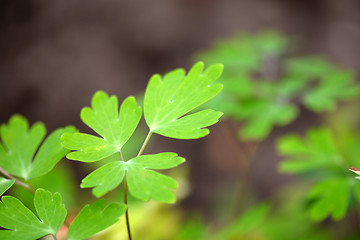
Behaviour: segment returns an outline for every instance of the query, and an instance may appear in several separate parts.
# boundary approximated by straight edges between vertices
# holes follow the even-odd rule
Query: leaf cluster
[[[34,190],[28,180],[44,176],[65,156],[69,159],[88,163],[110,158],[115,160],[100,167],[84,178],[81,184],[81,188],[92,188],[95,196],[100,197],[119,186],[123,181],[125,187],[134,197],[144,201],[152,199],[162,202],[173,203],[176,198],[173,189],[177,188],[177,182],[172,178],[156,171],[176,167],[186,160],[175,153],[167,152],[155,154],[142,154],[152,134],[179,139],[195,139],[209,135],[208,127],[216,123],[222,114],[211,109],[196,111],[196,108],[208,101],[220,92],[222,85],[214,83],[221,74],[223,65],[215,64],[204,70],[204,64],[199,62],[186,74],[183,69],[174,70],[163,77],[157,74],[151,78],[147,87],[144,100],[144,117],[149,128],[149,132],[138,154],[130,159],[124,159],[122,153],[123,148],[135,131],[142,116],[142,110],[132,96],[125,99],[120,106],[116,96],[110,96],[102,91],[96,92],[91,102],[91,107],[83,108],[80,115],[83,122],[98,135],[81,133],[71,126],[56,130],[44,140],[46,129],[42,123],[36,123],[30,127],[28,121],[20,115],[15,115],[5,124],[0,126],[0,171],[4,177],[0,177],[0,195],[4,194],[12,185],[17,184],[34,193],[33,199],[35,211],[30,210],[17,198],[8,195],[1,198],[0,207],[0,239],[17,240],[17,239],[32,240],[49,235],[55,236],[66,219],[67,211],[59,193],[54,194],[41,188]],[[115,223],[127,210],[127,205],[118,203],[112,203],[106,206],[106,199],[101,199],[90,205],[85,205],[68,228],[67,240],[85,240]]]
[[[309,205],[307,211],[311,219],[315,221],[319,221],[324,219],[329,216],[336,220],[342,219],[351,206],[350,203],[355,201],[360,202],[360,184],[354,178],[350,172],[343,170],[347,169],[357,161],[353,156],[358,156],[359,150],[360,140],[359,136],[353,134],[344,138],[340,141],[336,141],[334,133],[325,128],[315,128],[309,130],[304,138],[293,134],[281,138],[278,142],[277,147],[280,154],[284,156],[286,160],[282,162],[279,166],[280,171],[285,173],[298,174],[313,181],[312,187],[308,194]],[[349,155],[350,150],[353,154],[356,150],[358,152],[354,155]],[[353,147],[357,145],[357,149]]]
[[[190,113],[196,108],[208,101],[220,92],[222,85],[214,83],[222,72],[222,65],[218,64],[213,65],[204,70],[204,64],[200,62],[192,67],[187,75],[183,69],[178,69],[168,73],[163,77],[157,74],[151,77],[144,96],[144,117],[149,128],[149,132],[143,146],[140,150],[138,155],[130,159],[123,159],[122,149],[134,132],[138,125],[143,111],[138,105],[134,97],[128,97],[121,103],[120,110],[117,96],[110,96],[102,91],[95,93],[90,107],[83,108],[80,115],[83,122],[96,132],[99,136],[83,133],[66,133],[61,137],[62,145],[73,151],[66,155],[68,159],[86,162],[98,161],[114,155],[116,160],[106,164],[95,170],[82,180],[81,188],[92,188],[95,196],[100,197],[117,187],[126,179],[129,192],[136,198],[145,201],[152,199],[163,202],[171,203],[175,202],[175,195],[171,190],[177,188],[176,180],[153,170],[169,169],[177,166],[185,161],[183,157],[178,157],[176,153],[165,153],[142,155],[143,150],[152,134],[157,134],[167,137],[179,139],[193,139],[203,137],[210,133],[207,127],[217,122],[222,113],[209,109]]]
[[[305,208],[302,193],[299,185],[295,193],[293,185],[283,188],[277,195],[281,196],[280,204],[282,208],[277,208],[273,205],[269,203],[261,203],[251,206],[239,215],[227,223],[223,223],[223,227],[216,226],[208,227],[200,220],[192,219],[185,223],[181,230],[177,239],[208,239],[212,240],[223,239],[243,239],[254,240],[259,239],[276,240],[280,239],[287,240],[300,240],[304,239],[323,240],[330,239],[328,229],[317,226],[311,222],[306,214],[302,214]]]
[[[55,236],[64,222],[67,215],[67,211],[62,201],[61,195],[58,193],[53,194],[49,191],[40,188],[35,191],[34,202],[36,211],[36,215],[20,201],[16,198],[11,196],[2,196],[0,206],[0,226],[9,230],[0,230],[0,239],[15,240],[21,239],[28,240],[32,240],[40,238],[50,234]],[[101,231],[118,221],[119,216],[123,215],[127,207],[123,204],[113,203],[105,207],[105,199],[96,201],[92,206],[87,205],[81,210],[72,223],[69,228],[67,240],[84,240]]]
[[[251,140],[264,140],[275,126],[283,126],[292,122],[299,114],[299,107],[303,106],[312,111],[319,113],[334,110],[339,101],[351,99],[360,95],[360,86],[354,83],[354,73],[335,65],[320,56],[297,56],[293,53],[295,49],[293,41],[278,33],[270,31],[259,33],[255,35],[248,35],[244,34],[219,42],[210,50],[198,54],[197,58],[205,59],[205,62],[210,63],[217,61],[223,62],[227,67],[219,81],[224,84],[224,91],[210,103],[212,107],[224,111],[225,115],[244,122],[244,126],[240,133],[243,138]]]
[[[20,183],[25,187],[32,191],[31,186],[26,183],[28,180],[44,176],[54,168],[54,166],[70,151],[61,145],[60,138],[62,134],[76,132],[75,128],[70,126],[56,130],[52,133],[44,140],[46,132],[44,125],[41,123],[36,123],[29,128],[28,120],[19,115],[13,115],[7,124],[1,125],[0,162],[0,169],[6,178],[0,177],[0,195],[4,194],[8,189],[16,183]],[[2,196],[0,206],[0,226],[6,230],[0,230],[0,239],[14,240],[23,239],[34,240],[49,235],[56,235],[65,220],[67,213],[60,194],[58,193],[53,194],[49,191],[40,188],[35,191],[34,202],[36,213],[34,213],[22,203],[19,199],[12,196]],[[103,211],[104,203],[93,205],[93,214],[98,214],[97,222],[90,220],[88,210],[89,206],[85,206],[75,219],[69,230],[68,239],[79,240],[85,239],[106,228],[117,221],[118,217],[124,213],[126,205],[110,205],[111,213]],[[21,182],[22,178],[26,182]]]

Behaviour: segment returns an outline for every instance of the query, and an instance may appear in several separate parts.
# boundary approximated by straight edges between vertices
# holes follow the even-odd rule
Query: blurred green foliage
[[[273,194],[274,198],[269,200],[267,205],[260,204],[251,206],[247,211],[230,219],[220,227],[206,228],[208,236],[202,239],[264,239],[268,240],[305,239],[359,239],[359,232],[351,227],[359,218],[360,184],[348,170],[349,166],[359,166],[360,136],[358,127],[360,113],[358,103],[347,109],[338,108],[340,102],[356,99],[360,94],[360,85],[356,83],[354,73],[331,62],[322,56],[297,54],[299,49],[296,41],[274,31],[265,31],[255,34],[240,34],[229,39],[219,41],[210,49],[196,55],[195,59],[202,59],[208,64],[221,61],[225,67],[220,80],[224,85],[224,90],[209,103],[212,108],[224,112],[224,118],[230,118],[242,124],[239,133],[240,145],[245,141],[253,140],[257,142],[255,148],[268,138],[273,128],[290,124],[300,115],[303,108],[312,111],[324,120],[323,127],[309,128],[304,137],[291,133],[277,140],[277,149],[280,155],[286,159],[278,165],[279,172],[298,176],[299,181],[292,181],[285,186],[279,186]],[[242,193],[242,197],[253,198],[255,193],[250,187],[246,188],[250,193]],[[248,161],[252,166],[256,151],[252,154],[248,155],[244,161]],[[240,178],[240,182],[248,182],[247,178]]]
[[[198,54],[195,58],[204,60],[208,64],[220,61],[226,66],[220,80],[224,85],[224,90],[210,103],[213,108],[224,112],[225,117],[240,120],[244,125],[240,132],[241,137],[246,140],[264,140],[275,126],[284,126],[294,121],[299,114],[299,107],[303,106],[312,111],[319,113],[334,110],[337,105],[338,101],[352,99],[360,94],[360,86],[355,85],[353,72],[340,67],[319,56],[295,56],[294,52],[296,48],[293,41],[274,31],[265,31],[254,35],[241,34],[228,40],[220,41],[211,49]]]
[[[309,202],[308,211],[310,218],[316,221],[324,220],[326,217],[330,216],[335,220],[343,219],[349,207],[349,203],[356,200],[360,203],[360,196],[356,193],[360,191],[360,182],[356,181],[352,173],[347,171],[349,166],[356,165],[358,161],[352,157],[348,157],[343,153],[343,149],[337,144],[335,135],[328,129],[318,128],[308,130],[305,138],[302,138],[297,135],[289,135],[284,137],[279,140],[278,145],[279,152],[288,159],[280,164],[280,171],[287,173],[295,173],[313,179],[314,185],[308,194]],[[351,144],[356,139],[358,146],[360,146],[360,135],[356,138],[354,137],[343,139]],[[358,149],[357,157],[360,153],[360,147]],[[347,142],[342,145],[347,146]]]

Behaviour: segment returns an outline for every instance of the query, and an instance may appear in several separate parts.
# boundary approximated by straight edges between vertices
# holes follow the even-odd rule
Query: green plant
[[[56,130],[52,133],[43,141],[46,131],[43,123],[35,123],[29,130],[29,125],[26,119],[18,115],[14,115],[10,119],[8,124],[3,124],[0,129],[1,138],[0,153],[0,166],[1,172],[7,179],[1,177],[1,195],[14,184],[20,185],[34,194],[34,204],[37,215],[35,214],[18,199],[12,196],[5,196],[1,198],[0,209],[0,226],[9,230],[0,230],[0,238],[9,240],[16,239],[37,239],[47,235],[52,235],[56,239],[56,234],[65,220],[67,213],[59,193],[53,194],[50,192],[40,188],[35,191],[28,180],[42,176],[49,172],[69,151],[61,145],[60,136],[65,133],[74,133],[76,129],[70,126]],[[96,233],[106,228],[116,221],[118,217],[125,212],[126,206],[116,203],[110,205],[104,209],[104,203],[98,202],[91,207],[93,213],[98,215],[97,222],[89,221],[87,217],[89,213],[89,205],[85,206],[75,219],[69,228],[69,232],[68,239],[74,240],[87,238]]]
[[[256,166],[257,151],[271,142],[270,133],[276,127],[288,125],[298,118],[304,109],[309,110],[320,120],[324,120],[323,125],[331,125],[326,121],[339,115],[339,106],[345,106],[341,102],[354,99],[360,95],[360,86],[355,81],[354,73],[335,64],[320,56],[298,54],[296,42],[274,31],[264,31],[253,35],[244,34],[220,41],[212,48],[196,55],[196,59],[202,58],[207,64],[217,61],[223,62],[226,68],[219,81],[224,84],[224,90],[206,105],[224,112],[225,117],[230,120],[222,124],[228,128],[227,137],[238,141],[237,146],[245,169],[239,179],[238,186],[242,186],[241,196],[232,197],[242,201],[235,209],[243,208],[245,196],[252,200],[257,194],[252,187],[245,186],[252,180],[247,173],[261,166]],[[358,117],[354,117],[356,122],[353,126],[347,126],[347,119],[340,119],[333,125],[348,128],[340,134],[332,128],[327,127],[310,129],[304,138],[293,134],[280,139],[277,147],[280,154],[287,159],[279,165],[280,173],[296,174],[304,186],[298,189],[296,181],[292,181],[293,191],[282,198],[290,199],[299,190],[297,205],[287,209],[283,202],[278,200],[272,200],[271,208],[281,205],[280,209],[272,212],[272,216],[256,228],[255,234],[241,233],[242,226],[235,226],[232,222],[242,218],[242,215],[233,215],[220,233],[232,234],[227,238],[262,239],[329,239],[330,233],[324,230],[319,222],[332,218],[326,223],[339,226],[339,232],[344,231],[340,226],[346,222],[348,226],[352,217],[358,218],[359,184],[347,170],[351,166],[357,166],[360,145],[358,129]],[[232,128],[240,126],[237,136],[232,136]],[[347,237],[358,236],[352,231]],[[360,173],[357,169],[353,168],[354,173]],[[352,109],[352,116],[357,116]],[[209,236],[214,236],[213,231]],[[285,187],[279,186],[280,190]]]
[[[81,188],[93,188],[92,193],[99,198],[124,183],[124,205],[116,202],[105,207],[105,200],[101,199],[91,205],[86,205],[75,218],[69,227],[67,239],[72,240],[86,239],[116,222],[121,215],[125,213],[129,239],[132,239],[127,204],[127,196],[128,192],[136,198],[145,201],[151,199],[172,204],[176,199],[173,189],[177,188],[177,182],[172,178],[153,170],[169,169],[177,166],[186,160],[175,153],[168,152],[155,154],[142,154],[153,133],[167,137],[181,139],[194,139],[203,137],[209,134],[207,127],[216,123],[222,114],[210,109],[189,113],[215,96],[221,91],[223,85],[214,83],[222,72],[222,65],[214,64],[204,70],[204,64],[200,62],[193,66],[186,76],[183,69],[174,70],[163,77],[155,74],[150,80],[144,96],[144,115],[149,131],[137,155],[129,160],[122,157],[122,149],[136,129],[142,115],[142,109],[138,106],[134,97],[129,97],[124,100],[119,110],[117,96],[109,96],[103,91],[96,92],[89,107],[82,108],[81,118],[84,123],[96,132],[99,136],[77,132],[73,126],[60,129],[51,134],[38,149],[39,145],[45,134],[45,127],[40,123],[34,124],[29,130],[27,120],[17,115],[11,118],[9,123],[1,126],[0,164],[1,172],[6,177],[0,179],[0,189],[2,194],[14,184],[21,185],[35,194],[34,198],[35,214],[18,199],[12,196],[3,196],[0,206],[0,226],[6,229],[0,231],[0,239],[36,239],[51,234],[55,240],[59,229],[65,220],[67,213],[59,193],[54,194],[44,189],[34,190],[27,180],[41,176],[50,171],[66,155],[68,159],[84,162],[93,162],[108,158],[114,159],[97,169],[82,180]]]
[[[311,55],[300,56],[295,55],[297,46],[286,37],[274,31],[266,31],[252,35],[242,34],[229,39],[220,41],[211,49],[198,54],[196,58],[204,59],[207,64],[219,61],[225,63],[226,69],[220,79],[224,86],[224,91],[208,104],[215,109],[221,109],[227,117],[241,121],[244,125],[240,130],[241,137],[245,140],[254,140],[259,141],[264,140],[275,126],[284,126],[290,124],[298,117],[302,106],[316,113],[334,111],[339,101],[352,99],[360,95],[360,86],[355,84],[353,72],[336,65],[322,57]]]
[[[298,174],[311,179],[314,185],[308,195],[309,203],[308,211],[310,218],[316,221],[323,220],[330,215],[334,220],[339,220],[344,217],[349,208],[353,207],[350,203],[355,201],[360,203],[360,185],[345,169],[355,164],[358,160],[353,157],[359,154],[358,147],[353,149],[351,155],[349,154],[351,146],[360,145],[360,139],[359,135],[353,134],[344,138],[339,142],[335,140],[340,138],[335,136],[329,129],[319,128],[308,130],[305,138],[303,139],[296,135],[292,134],[281,138],[278,143],[278,151],[288,159],[280,164],[280,171],[287,173]],[[353,150],[358,152],[354,154]]]

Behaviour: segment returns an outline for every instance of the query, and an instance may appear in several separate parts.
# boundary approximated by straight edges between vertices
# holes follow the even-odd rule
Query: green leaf
[[[246,120],[246,124],[241,131],[241,135],[246,139],[259,140],[263,139],[268,136],[270,132],[274,126],[282,126],[287,124],[293,120],[298,114],[298,110],[296,106],[292,104],[286,102],[282,103],[271,100],[255,99],[252,100],[244,101],[240,106],[242,110],[239,115],[240,118]]]
[[[97,169],[90,174],[82,180],[80,187],[83,188],[88,188],[95,187],[92,191],[96,197],[100,197],[112,190],[116,188],[122,182],[125,175],[125,167],[122,161],[115,161],[107,164]]]
[[[34,202],[38,217],[30,210],[22,204],[20,200],[11,196],[5,196],[1,198],[2,202],[0,205],[0,226],[10,230],[0,230],[0,239],[15,240],[21,239],[24,240],[34,240],[45,236],[49,234],[54,234],[55,236],[65,219],[67,212],[63,204],[59,193],[52,194],[48,191],[39,188],[35,193]]]
[[[100,160],[120,151],[123,146],[129,139],[135,130],[140,120],[143,111],[138,107],[134,97],[129,97],[125,99],[120,108],[120,114],[118,108],[118,101],[116,96],[108,96],[105,92],[97,91],[92,100],[92,108],[86,107],[81,110],[81,118],[84,123],[95,131],[100,137],[82,133],[64,134],[61,139],[62,143],[65,147],[75,151],[68,153],[67,158],[71,160],[76,160],[86,162],[91,162]]]
[[[61,145],[61,138],[62,134],[67,133],[73,133],[77,130],[73,127],[69,126],[64,128],[59,129],[50,134],[44,142],[37,153],[33,162],[32,161],[31,170],[29,175],[29,179],[39,177],[44,175],[53,169],[56,164],[70,151]]]
[[[124,214],[126,210],[126,205],[117,203],[113,203],[105,207],[106,199],[100,199],[92,205],[86,205],[80,212],[69,227],[68,236],[67,240],[82,240],[87,239],[97,233],[107,228],[118,221],[120,216]]]
[[[312,220],[316,221],[320,221],[325,219],[330,214],[334,220],[338,220],[342,219],[345,215],[348,207],[348,202],[350,194],[350,186],[347,178],[335,178],[333,179],[325,180],[317,184],[312,190],[309,195],[309,199],[313,201],[309,208],[309,215]]]
[[[203,104],[213,98],[222,90],[222,84],[213,84],[222,73],[223,66],[219,64],[210,65],[203,73],[204,64],[200,62],[192,67],[187,76],[185,76],[185,72],[181,69],[175,70],[165,75],[163,80],[160,75],[154,75],[150,80],[145,93],[144,102],[144,113],[146,122],[152,132],[168,137],[182,139],[192,139],[206,136],[210,132],[205,128],[217,122],[222,113],[209,110],[199,112],[184,116],[197,107]]]
[[[348,100],[360,95],[360,86],[354,84],[355,78],[353,72],[339,71],[333,71],[324,76],[319,84],[315,87],[305,93],[303,100],[304,103],[307,107],[316,112],[320,112],[333,110],[337,107],[337,102],[341,100]]]
[[[223,90],[213,99],[217,99],[219,95],[224,94],[230,94],[237,97],[238,98],[242,98],[247,97],[251,95],[253,90],[254,90],[254,83],[250,80],[253,80],[248,76],[244,74],[242,76],[240,72],[237,76],[229,76],[225,78],[224,78],[222,74],[221,81],[221,82],[224,86]]]
[[[4,194],[15,182],[15,179],[8,179],[0,177],[0,196]]]
[[[307,138],[302,139],[295,135],[289,135],[282,138],[278,141],[277,147],[280,153],[288,159],[280,164],[280,169],[282,172],[295,173],[304,173],[315,170],[315,171],[328,169],[337,168],[342,169],[341,165],[342,157],[335,143],[334,138],[330,131],[322,128],[310,129],[307,133]]]
[[[314,79],[312,78],[317,78],[325,76],[329,74],[334,68],[333,64],[332,64],[325,59],[315,56],[310,56],[308,57],[294,58],[286,61],[285,66],[286,71],[289,75],[302,76],[303,76],[304,80],[307,81]]]
[[[156,172],[148,169],[167,169],[172,168],[177,166],[185,161],[185,159],[177,156],[177,154],[173,153],[161,153],[154,155],[145,155],[138,157],[126,162],[127,175],[129,192],[135,197],[144,201],[147,201],[151,198],[158,201],[163,202],[170,203],[174,203],[176,199],[175,195],[171,189],[175,189],[179,186],[176,181],[170,177]]]
[[[164,175],[151,170],[149,169],[167,169],[175,167],[184,162],[184,158],[178,157],[176,153],[165,152],[153,155],[144,155],[137,157],[125,162],[121,161],[115,161],[107,164],[91,173],[85,178],[82,181],[81,187],[84,188],[94,187],[93,192],[95,196],[99,197],[118,186],[122,181],[126,172],[129,192],[135,197],[146,202],[151,198],[157,201],[171,203],[175,202],[175,195],[171,189],[177,188],[177,184],[175,180],[170,177]]]
[[[37,212],[38,216],[41,220],[47,227],[47,231],[55,235],[62,225],[65,220],[67,213],[65,206],[62,202],[62,196],[58,193],[53,194],[49,191],[42,189],[38,189],[35,193],[34,201],[34,205]]]
[[[307,154],[309,151],[307,144],[298,136],[294,134],[290,134],[288,135],[283,137],[279,139],[277,144],[277,148],[280,154],[285,155],[297,154],[301,155],[303,154]]]
[[[1,134],[0,155],[0,166],[11,175],[24,178],[26,180],[46,174],[65,156],[68,151],[60,145],[60,135],[65,132],[72,133],[76,131],[74,127],[68,127],[61,129],[59,129],[50,135],[39,148],[39,146],[43,140],[46,133],[45,126],[41,123],[36,123],[29,129],[28,121],[23,117],[19,115],[15,115],[10,118],[8,125],[4,124],[0,128]],[[34,159],[35,152],[36,154]]]

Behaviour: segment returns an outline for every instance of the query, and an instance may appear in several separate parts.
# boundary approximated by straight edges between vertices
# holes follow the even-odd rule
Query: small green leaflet
[[[315,221],[319,221],[324,220],[327,216],[331,216],[334,220],[338,220],[342,219],[345,215],[348,208],[349,197],[351,192],[351,188],[349,184],[349,180],[344,177],[338,177],[336,178],[330,179],[319,182],[311,191],[309,195],[309,198],[312,203],[309,207],[309,210],[308,210],[310,218]]]
[[[191,69],[186,76],[183,69],[175,70],[167,74],[162,78],[157,74],[151,78],[147,87],[144,98],[144,114],[146,122],[152,132],[168,137],[182,139],[192,139],[204,137],[210,132],[205,128],[216,123],[221,116],[223,114],[209,109],[187,115],[192,110],[208,101],[214,97],[222,90],[222,84],[212,84],[218,79],[222,72],[223,68],[222,64],[216,64],[209,66],[203,73],[204,65],[202,62],[197,62]]]
[[[52,194],[51,192],[42,189],[38,189],[35,193],[34,202],[35,208],[37,212],[37,216],[30,210],[22,204],[20,200],[11,196],[3,196],[1,199],[2,203],[0,203],[0,226],[10,230],[0,230],[0,239],[13,240],[34,240],[45,236],[49,234],[56,234],[66,218],[67,213],[59,193]]]
[[[143,111],[138,107],[134,97],[129,97],[125,99],[120,108],[120,114],[119,112],[117,96],[108,96],[104,91],[97,91],[92,99],[92,108],[86,107],[81,110],[81,118],[83,122],[102,137],[99,137],[83,133],[65,134],[61,137],[62,144],[68,149],[75,150],[67,155],[67,159],[88,162],[92,162],[100,160],[122,150],[121,149],[131,136],[135,130],[140,120]]]
[[[329,73],[333,71],[336,66],[330,62],[323,58],[315,55],[316,56],[306,56],[288,59],[284,64],[285,71],[291,74],[291,75],[300,76],[306,81],[308,81],[315,78],[322,78],[325,76],[329,75]]]
[[[304,94],[303,103],[310,109],[316,112],[321,112],[334,110],[340,100],[346,100],[354,98],[360,94],[360,86],[355,84],[355,78],[353,73],[348,71],[336,71],[334,70],[326,75],[319,84],[310,91],[308,91]]]
[[[291,134],[281,138],[278,142],[277,147],[279,151],[282,155],[286,156],[288,160],[283,161],[280,165],[280,169],[282,172],[293,173],[305,173],[308,171],[318,171],[319,169],[334,168],[338,167],[341,172],[342,170],[341,165],[342,157],[335,143],[333,136],[329,130],[321,128],[311,129],[306,133],[306,139],[301,139],[299,136]]]
[[[124,214],[127,208],[125,204],[113,203],[105,207],[106,199],[100,199],[92,205],[86,205],[80,212],[69,227],[68,236],[67,240],[82,240],[87,239],[97,233],[107,228],[118,221],[120,216]]]
[[[0,177],[0,196],[6,192],[15,182],[15,179],[7,179]]]
[[[175,180],[170,177],[164,175],[151,170],[149,169],[167,169],[175,167],[184,162],[185,158],[178,157],[176,153],[167,152],[153,155],[144,155],[137,157],[125,162],[123,161],[115,161],[107,164],[94,171],[82,180],[81,188],[87,188],[94,187],[93,192],[95,196],[100,197],[118,186],[123,180],[126,172],[127,176],[127,182],[130,193],[135,197],[146,202],[151,198],[161,202],[171,203],[175,202],[175,195],[171,189],[177,188],[177,184]]]
[[[15,115],[9,119],[9,123],[1,125],[0,162],[0,167],[13,176],[21,177],[27,180],[44,175],[50,171],[69,151],[60,145],[60,138],[63,133],[72,133],[76,131],[75,127],[70,126],[56,130],[47,137],[43,143],[42,142],[46,133],[45,126],[41,123],[36,123],[29,129],[28,121],[23,117],[19,115]]]
[[[273,127],[277,125],[282,126],[287,124],[295,119],[298,114],[298,110],[296,106],[292,104],[288,103],[278,103],[272,100],[252,99],[254,100],[243,101],[243,103],[239,104],[239,118],[247,120],[243,129],[241,129],[241,134],[243,138],[247,139],[256,140],[263,139],[270,134]]]

